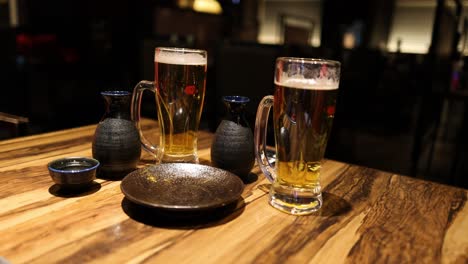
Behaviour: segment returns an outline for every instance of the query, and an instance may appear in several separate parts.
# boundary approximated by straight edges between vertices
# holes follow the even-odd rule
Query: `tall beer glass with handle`
[[[143,81],[138,83],[134,89],[132,104],[132,117],[140,133],[140,138],[143,148],[155,156],[158,162],[177,162],[198,163],[197,144],[197,134],[203,107],[205,92],[207,64],[207,51],[179,48],[155,48],[155,82]],[[142,95],[144,90],[149,90],[155,93],[159,125],[161,134],[159,145],[154,145],[144,137],[140,123],[140,107]]]
[[[315,59],[281,57],[277,59],[274,79],[275,85],[275,91],[274,96],[267,96],[262,99],[258,108],[255,129],[255,145],[256,159],[264,174],[272,183],[270,191],[269,203],[274,207],[282,211],[296,215],[305,215],[316,211],[322,207],[322,197],[320,181],[321,160],[323,159],[334,116],[340,76],[340,63],[335,61]],[[266,133],[269,111],[273,105],[273,119],[276,148],[276,160],[274,166],[270,162],[266,154]]]

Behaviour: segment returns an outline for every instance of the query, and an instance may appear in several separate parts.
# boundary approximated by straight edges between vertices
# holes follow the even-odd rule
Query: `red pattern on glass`
[[[188,95],[194,95],[196,92],[196,87],[193,85],[189,85],[185,87],[184,92]]]

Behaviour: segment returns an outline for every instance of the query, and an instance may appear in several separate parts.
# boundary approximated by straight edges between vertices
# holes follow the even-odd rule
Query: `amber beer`
[[[164,139],[162,162],[198,162],[197,152],[197,133],[202,112],[205,93],[206,75],[207,66],[206,59],[197,54],[169,54],[158,52],[155,55],[155,67],[156,99],[158,107],[158,115]]]
[[[308,83],[300,80],[289,79],[281,83],[275,82],[275,98],[273,110],[274,120],[275,137],[277,145],[277,155],[275,188],[304,188],[316,190],[320,195],[320,163],[324,155],[328,138],[331,130],[334,113],[338,87],[324,87],[318,86],[312,83]]]
[[[296,215],[303,215],[312,213],[320,209],[323,203],[320,181],[321,161],[323,159],[334,116],[340,76],[340,63],[336,61],[305,58],[281,57],[276,60],[275,82],[275,91],[274,96],[266,96],[261,100],[257,112],[254,137],[256,159],[266,178],[272,182],[269,198],[269,203],[274,207],[284,212]],[[271,107],[273,107],[273,120],[276,149],[275,164],[271,163],[266,146],[266,140],[268,117]]]

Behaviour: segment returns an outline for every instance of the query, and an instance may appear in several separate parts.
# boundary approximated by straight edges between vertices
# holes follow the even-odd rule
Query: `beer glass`
[[[197,144],[197,134],[204,101],[207,69],[207,51],[199,50],[180,48],[155,48],[155,82],[145,81],[139,82],[134,89],[132,101],[132,117],[139,131],[142,147],[156,158],[158,162],[177,162],[198,163]],[[142,95],[146,89],[155,93],[159,127],[161,134],[159,138],[159,145],[154,145],[144,137],[140,123],[140,107]]]
[[[264,174],[272,183],[269,196],[269,203],[274,207],[282,211],[296,215],[302,215],[309,214],[321,208],[322,202],[320,179],[321,162],[323,158],[333,121],[340,76],[340,63],[335,61],[315,59],[281,57],[277,59],[274,79],[275,87],[274,96],[267,96],[262,99],[258,108],[254,135],[256,159]],[[274,165],[270,161],[266,154],[266,134],[269,111],[273,105],[273,119],[276,154]]]

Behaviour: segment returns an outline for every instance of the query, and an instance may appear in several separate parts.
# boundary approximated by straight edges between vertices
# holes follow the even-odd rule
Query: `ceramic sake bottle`
[[[130,172],[136,169],[137,164],[140,160],[141,148],[139,133],[130,117],[130,105],[132,93],[124,91],[108,91],[100,93],[105,98],[106,108],[105,113],[97,127],[93,138],[92,149],[93,158],[97,159],[101,164],[96,175],[101,178],[112,179],[120,179]]]
[[[222,99],[227,111],[226,115],[222,120],[215,133],[211,148],[211,160],[214,166],[227,170],[243,178],[247,177],[254,165],[255,160],[253,134],[245,118],[245,107],[250,100],[248,97],[238,96],[224,96]]]

